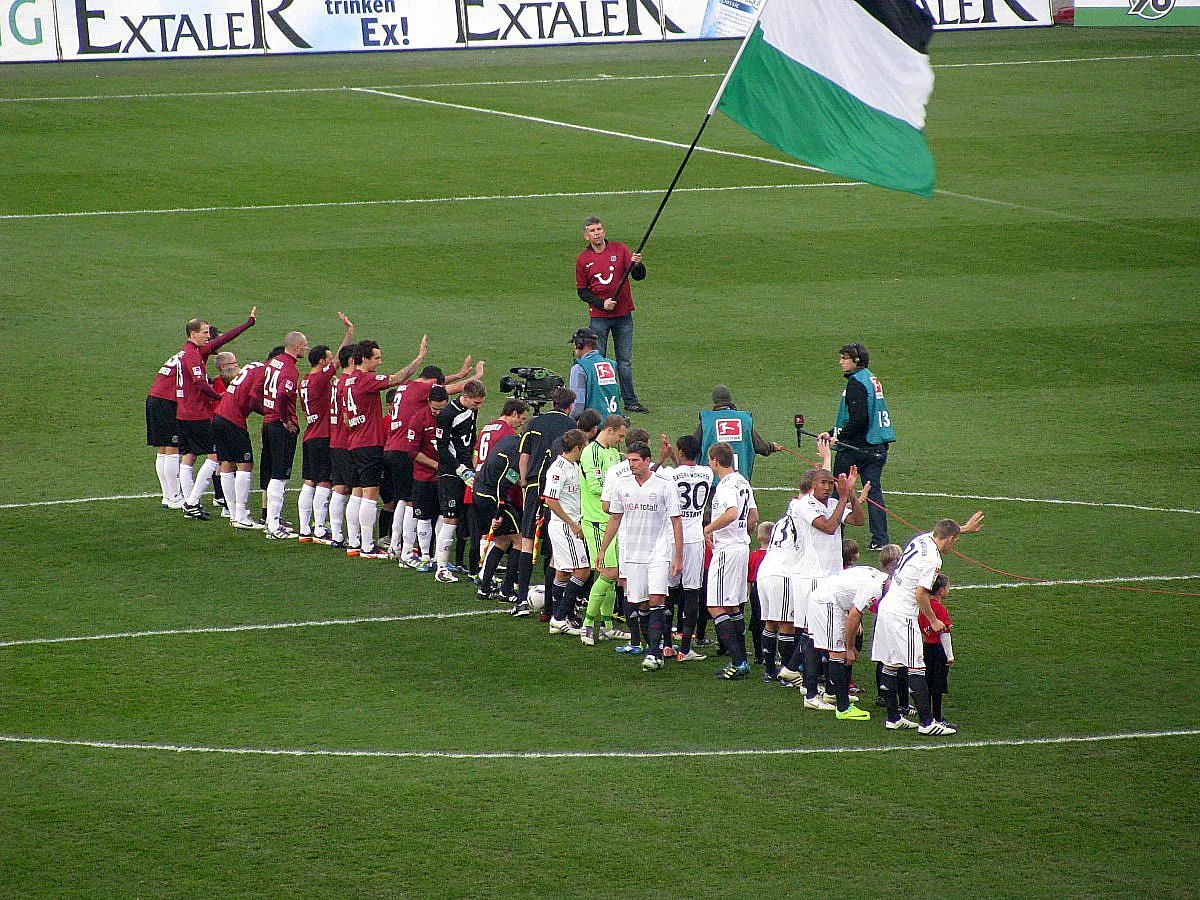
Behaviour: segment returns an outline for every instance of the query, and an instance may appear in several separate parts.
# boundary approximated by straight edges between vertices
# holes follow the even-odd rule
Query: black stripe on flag
[[[925,54],[933,33],[935,20],[925,6],[913,0],[854,0],[868,13],[909,46],[921,53]]]

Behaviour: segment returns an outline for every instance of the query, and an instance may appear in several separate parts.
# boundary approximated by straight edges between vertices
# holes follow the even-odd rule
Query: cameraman
[[[844,345],[839,352],[839,365],[847,382],[841,398],[833,432],[838,441],[860,449],[851,450],[843,445],[838,446],[833,468],[834,476],[849,472],[851,466],[856,466],[862,481],[870,483],[868,513],[871,541],[868,550],[878,551],[888,544],[887,519],[881,487],[882,470],[887,460],[889,444],[896,438],[881,383],[868,368],[869,352],[863,344],[855,342]]]
[[[602,356],[598,349],[598,334],[590,328],[579,328],[568,341],[573,345],[576,362],[570,370],[568,387],[575,392],[577,398],[570,415],[577,420],[584,409],[594,409],[602,420],[619,412],[621,395],[615,362]]]

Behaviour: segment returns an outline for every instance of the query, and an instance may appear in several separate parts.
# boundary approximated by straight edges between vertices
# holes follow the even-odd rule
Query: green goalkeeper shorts
[[[581,523],[589,554],[589,559],[594,563],[608,523],[584,521]],[[614,538],[607,549],[604,560],[605,567],[617,568],[618,564],[618,539]]]

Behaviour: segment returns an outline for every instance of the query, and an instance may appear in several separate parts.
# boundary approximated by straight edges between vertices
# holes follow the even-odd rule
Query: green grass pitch
[[[675,196],[646,249],[649,279],[637,285],[636,376],[654,434],[690,431],[715,382],[726,382],[765,435],[790,444],[792,413],[830,425],[840,385],[835,349],[850,339],[868,344],[900,436],[885,474],[893,510],[918,525],[984,508],[987,527],[959,547],[1000,570],[1055,580],[1191,576],[1128,584],[1193,596],[1070,585],[951,591],[958,658],[946,711],[964,730],[924,753],[913,736],[820,716],[758,681],[716,683],[710,662],[643,676],[633,661],[494,615],[0,646],[0,737],[220,748],[459,753],[460,757],[242,755],[0,741],[0,893],[15,895],[737,896],[742,895],[1189,895],[1197,882],[1197,552],[1200,548],[1196,412],[1200,267],[1200,34],[1191,29],[1053,30],[937,35],[928,132],[943,192],[929,202],[766,161],[701,152],[682,178]],[[570,278],[585,214],[601,214],[614,238],[637,241],[682,155],[671,146],[350,90],[362,87],[687,144],[735,47],[712,44],[25,66],[0,68],[0,338],[6,362],[0,380],[0,641],[479,610],[471,591],[311,547],[282,546],[161,511],[155,498],[37,506],[42,501],[150,493],[157,487],[143,436],[142,403],[154,369],[182,343],[182,322],[196,314],[229,328],[257,303],[260,324],[231,347],[243,361],[261,356],[290,328],[335,343],[339,308],[384,347],[385,367],[404,364],[428,330],[433,360],[455,369],[467,352],[488,361],[489,413],[496,412],[496,377],[515,364],[567,369],[566,338],[584,317]],[[779,160],[774,151],[718,116],[702,145]],[[794,485],[798,462],[780,453],[755,469],[759,489]],[[951,559],[946,570],[959,586],[1012,580]],[[1177,735],[1059,744],[1039,740],[1167,731]],[[760,490],[764,513],[779,514],[787,492]],[[1094,500],[1097,507],[963,497]],[[492,752],[610,755],[478,758]]]

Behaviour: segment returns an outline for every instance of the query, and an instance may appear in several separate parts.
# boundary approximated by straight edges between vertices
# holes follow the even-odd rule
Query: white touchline
[[[52,96],[0,97],[0,103],[67,102],[141,99],[268,95],[277,94],[327,93],[348,90],[348,86],[330,87],[255,89],[212,91],[147,92],[119,94]],[[632,81],[721,78],[725,72],[647,75],[615,75],[603,74],[565,78],[497,80],[489,81],[412,83],[361,86],[378,89],[413,89],[504,86],[525,86],[614,81]],[[1136,55],[938,64],[933,65],[933,69],[958,69],[1096,62],[1194,58],[1200,53]]]
[[[355,88],[355,92],[382,96],[412,102],[485,114],[620,138],[686,150],[689,145],[684,143],[555,120],[483,107],[453,103],[375,89]],[[755,155],[698,146],[694,151],[761,162],[823,174],[830,174],[819,168],[799,163]]]
[[[1063,499],[998,496],[967,494],[889,490],[889,494],[900,496],[927,497],[1057,505],[1070,505],[1087,507],[1125,509],[1140,511],[1200,515],[1200,510],[1187,508],[1172,508],[1136,505],[1132,504]],[[0,510],[30,508],[98,502],[119,501],[160,497],[160,493],[143,493],[9,503],[0,504]],[[754,488],[760,492],[796,492],[795,486],[764,486]],[[291,493],[298,492],[299,488],[288,488]]]
[[[386,623],[452,619],[501,613],[507,613],[507,609],[491,608],[447,613],[428,613],[391,616],[355,617],[295,622],[148,630],[79,636],[0,641],[0,648],[5,647],[83,642],[162,636],[237,633],[244,632],[353,625],[373,623]]]
[[[372,200],[322,201],[276,204],[157,208],[114,210],[73,211],[46,213],[0,214],[0,220],[22,220],[227,212],[246,212],[303,209],[440,204],[480,202],[515,201],[565,198],[658,195],[665,192],[665,188],[655,189],[631,189],[600,191],[552,192],[499,195],[469,195],[423,198],[403,198]],[[863,182],[849,181],[676,188],[675,193],[707,193],[743,191],[861,186]]]
[[[80,747],[107,750],[157,751],[157,752],[262,756],[404,759],[495,760],[708,758],[900,753],[933,751],[1076,744],[1192,736],[1200,734],[1198,727],[1178,729],[1039,738],[1022,738],[898,745],[682,750],[579,751],[500,751],[466,752],[451,751],[359,750],[229,747],[47,738],[0,734],[0,742],[31,745]]]
[[[504,613],[509,610],[498,608],[487,608],[448,613],[424,613],[392,616],[355,617],[294,622],[190,627],[174,629],[161,629],[69,636],[21,639],[0,641],[0,648],[102,641],[167,636],[221,634],[381,623],[439,620]],[[1152,575],[1087,579],[1069,579],[1003,582],[954,585],[954,591],[1087,585],[1200,580],[1199,574]]]

